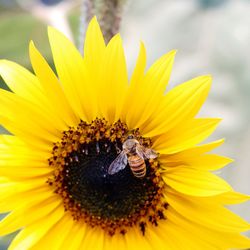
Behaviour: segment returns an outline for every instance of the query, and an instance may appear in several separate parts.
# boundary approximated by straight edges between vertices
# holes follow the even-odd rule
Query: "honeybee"
[[[110,165],[108,169],[108,174],[112,175],[122,170],[129,164],[131,170],[134,176],[138,178],[143,178],[146,174],[146,167],[145,160],[148,159],[153,159],[157,157],[158,156],[156,152],[152,149],[151,148],[147,148],[140,144],[138,140],[137,141],[133,135],[129,135],[122,145],[122,150],[118,156],[116,158]]]

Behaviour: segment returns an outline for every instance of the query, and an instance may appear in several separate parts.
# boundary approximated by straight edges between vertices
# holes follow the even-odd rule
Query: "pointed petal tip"
[[[47,31],[48,33],[52,32],[52,30],[56,29],[51,26],[47,26]]]
[[[224,138],[220,138],[222,139],[216,140],[222,144],[224,143],[226,139]]]
[[[116,34],[112,37],[115,39],[122,40],[121,34],[119,33]]]
[[[216,143],[217,143],[217,145],[218,147],[222,145],[225,141],[225,138],[220,138],[222,139],[219,139],[213,142]]]
[[[29,52],[30,56],[31,54],[34,50],[37,50],[35,45],[32,39],[29,43]]]
[[[99,21],[98,23],[97,17],[95,14],[90,20],[89,25],[92,24],[97,24],[99,27]]]
[[[115,43],[119,44],[120,42],[122,45],[122,39],[120,33],[118,33],[114,35],[109,42],[107,46],[111,45],[111,44]]]
[[[146,53],[146,48],[145,43],[141,40],[140,39],[139,45],[140,51],[142,51],[145,55]]]
[[[5,59],[0,59],[0,66],[1,66],[8,61]]]
[[[235,160],[229,157],[224,157],[224,158],[227,162],[225,166],[234,162],[235,162]]]
[[[32,40],[30,40],[29,45],[29,47],[33,47],[31,46],[35,47],[34,41]]]
[[[160,58],[164,60],[171,61],[172,61],[172,64],[175,58],[175,56],[177,52],[177,50],[173,49],[175,50],[170,50],[170,51],[166,53],[162,56]]]
[[[208,90],[209,91],[211,87],[212,83],[212,76],[210,75],[204,75],[196,77],[192,80],[195,80],[196,84],[204,89]]]
[[[29,44],[29,55],[32,66],[35,60],[36,62],[37,55],[41,54],[40,53],[36,46],[35,45],[32,39]]]
[[[15,63],[7,59],[0,59],[0,70],[1,70],[0,74],[4,74],[2,73],[9,67],[7,66]]]
[[[208,83],[206,82],[211,82],[212,80],[212,75],[208,74],[209,75],[201,75],[194,78],[192,79],[195,80],[199,80],[199,81],[204,83],[204,82]]]
[[[49,38],[54,35],[62,35],[64,34],[59,31],[59,30],[52,26],[48,26],[47,28],[48,36]]]
[[[201,76],[205,81],[211,84],[213,79],[212,77],[213,76],[209,74],[207,75]]]
[[[140,40],[140,48],[144,49],[145,51],[146,49],[144,41]]]
[[[168,59],[169,58],[171,63],[173,64],[174,62],[177,51],[175,48],[174,50],[172,50],[168,53],[167,54]]]
[[[215,118],[211,118],[211,123],[215,124],[216,126],[224,119],[220,118],[216,118],[218,117]]]
[[[140,53],[144,55],[146,59],[146,55],[147,51],[146,53],[146,47],[143,41],[141,40],[140,39],[139,49]]]
[[[176,49],[174,49],[172,50],[168,53],[174,55],[172,56],[177,55],[175,54],[179,51]]]
[[[49,40],[50,41],[52,39],[53,35],[57,34],[58,31],[53,27],[52,26],[48,26],[47,28],[47,32]]]

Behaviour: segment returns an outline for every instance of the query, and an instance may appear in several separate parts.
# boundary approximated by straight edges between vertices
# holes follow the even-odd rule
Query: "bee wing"
[[[125,152],[123,150],[115,159],[110,165],[108,169],[108,174],[112,175],[124,169],[126,166],[128,162],[127,156]]]
[[[154,150],[149,148],[145,148],[145,147],[139,144],[136,147],[136,152],[141,158],[146,159],[153,159],[158,157],[158,155]]]
[[[145,151],[145,156],[149,159],[154,159],[158,157],[158,156],[157,152],[150,148],[147,148]]]

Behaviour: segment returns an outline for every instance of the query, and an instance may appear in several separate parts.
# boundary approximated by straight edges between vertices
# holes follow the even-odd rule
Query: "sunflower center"
[[[81,122],[77,128],[71,128],[65,132],[61,142],[56,143],[53,149],[53,156],[49,160],[49,164],[55,166],[54,176],[48,180],[49,184],[55,187],[55,191],[62,196],[65,208],[71,212],[75,220],[83,220],[93,227],[100,226],[111,235],[119,232],[123,234],[127,231],[129,227],[138,226],[143,234],[145,233],[147,222],[157,226],[157,219],[165,219],[164,211],[168,205],[163,201],[162,191],[163,183],[158,172],[158,160],[140,160],[141,167],[146,169],[146,175],[142,178],[137,178],[131,169],[131,167],[126,161],[122,169],[111,175],[107,172],[111,164],[121,152],[124,141],[126,141],[128,134],[132,134],[145,148],[150,148],[151,144],[151,140],[141,137],[138,130],[128,131],[126,125],[120,122],[110,125],[104,120],[96,119],[90,124]]]
[[[67,159],[68,163],[64,180],[64,184],[67,185],[67,190],[74,200],[77,201],[80,206],[91,213],[92,215],[107,219],[123,218],[133,213],[141,207],[149,197],[153,197],[157,190],[157,189],[149,178],[142,178],[144,179],[135,178],[128,165],[126,168],[113,175],[108,175],[108,169],[113,160],[117,157],[118,145],[121,150],[121,145],[120,141],[117,145],[107,140],[101,140],[98,142],[92,142],[87,145],[83,145],[80,150],[71,154]]]

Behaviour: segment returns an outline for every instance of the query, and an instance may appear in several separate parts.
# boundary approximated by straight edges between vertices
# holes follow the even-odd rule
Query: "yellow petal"
[[[153,248],[154,243],[149,241],[146,237],[148,235],[146,234],[143,238],[141,232],[139,229],[140,228],[130,228],[127,233],[122,237],[125,237],[125,242],[127,250],[128,249],[134,250],[141,249],[148,250],[152,250]],[[106,249],[108,250],[108,248]],[[115,247],[114,248],[115,250]]]
[[[62,206],[60,206],[57,208],[52,212],[48,215],[46,216],[46,220],[43,218],[38,220],[32,224],[26,227],[19,233],[18,234],[11,243],[9,247],[9,250],[19,250],[28,249],[32,247],[36,242],[40,240],[51,227],[61,219],[64,213],[64,210]]]
[[[35,76],[27,70],[19,65],[13,62],[5,60],[0,60],[0,74],[3,78],[12,91],[16,93],[16,95],[26,100],[31,103],[31,105],[35,104],[39,110],[41,110],[44,115],[50,118],[50,120],[54,120],[54,122],[58,122],[57,117],[51,111],[51,106],[39,81],[36,76]]]
[[[66,98],[60,83],[54,73],[40,53],[36,48],[33,42],[31,42],[29,47],[30,55],[31,62],[34,70],[47,96],[48,100],[51,104],[51,108],[53,109],[57,116],[59,116],[65,123],[65,125],[72,126],[76,125],[78,120],[76,118]]]
[[[104,242],[104,250],[111,250],[124,249],[128,249],[126,238],[122,235],[121,234],[117,234],[116,237],[111,237],[108,235],[105,237]],[[132,249],[131,247],[131,250],[134,250],[136,245],[134,245]]]
[[[0,73],[2,77],[11,90],[20,96],[24,98],[41,106],[42,103],[46,103],[44,94],[43,89],[40,83],[36,77],[26,69],[15,63],[7,60],[1,60],[0,63]]]
[[[102,65],[102,61],[104,56],[106,45],[105,47],[105,42],[99,25],[97,21],[96,17],[93,17],[88,26],[86,33],[86,37],[84,45],[84,59],[88,68],[89,69],[96,70],[96,72],[99,72]]]
[[[0,196],[15,194],[16,193],[25,191],[35,189],[42,187],[49,187],[46,185],[44,185],[44,180],[47,180],[45,179],[43,180],[39,179],[29,180],[24,182],[10,181],[10,179],[5,177],[1,176],[0,181]]]
[[[49,167],[47,159],[49,158],[49,155],[42,153],[44,152],[35,151],[28,147],[21,141],[15,136],[9,135],[0,135],[0,152],[1,156],[0,163],[0,174],[7,176],[13,180],[14,179],[19,180],[19,178],[35,178],[39,176],[45,176],[54,170],[50,167]]]
[[[77,116],[83,120],[86,120],[87,104],[80,97],[80,93],[85,91],[84,87],[86,86],[84,74],[84,68],[83,59],[79,52],[71,42],[65,36],[55,29],[50,26],[48,30],[49,39],[53,56],[54,61],[60,82],[62,85],[66,96],[74,111]]]
[[[82,245],[83,247],[84,238],[86,234],[87,228],[86,224],[83,223],[79,221],[77,222],[74,221],[74,224],[72,228],[64,240],[61,247],[62,249],[73,250],[79,250],[83,249]]]
[[[219,119],[199,118],[186,123],[183,125],[172,130],[165,134],[163,134],[154,139],[153,144],[154,149],[161,154],[171,154],[194,147],[194,146],[207,138],[216,128],[218,124],[221,120]]]
[[[172,161],[187,159],[196,157],[208,152],[219,146],[223,143],[224,143],[224,139],[222,139],[209,143],[192,147],[177,153],[168,155],[162,155],[161,158],[164,162]]]
[[[33,145],[38,147],[45,148],[50,151],[52,147],[52,143],[59,140],[61,137],[61,132],[58,128],[56,123],[52,123],[55,121],[50,120],[41,113],[39,111],[35,106],[29,103],[12,93],[0,89],[0,104],[2,108],[2,114],[0,117],[0,123],[13,134],[18,136],[29,145]]]
[[[144,122],[148,119],[153,119],[151,118],[155,116],[155,112],[158,108],[161,101],[169,79],[176,51],[172,51],[167,54],[163,56],[152,65],[146,74],[142,79],[139,79],[137,84],[133,86],[129,89],[130,93],[128,97],[130,101],[127,105],[127,116],[128,116],[127,120],[135,122],[130,124],[130,127],[137,128]],[[142,66],[140,69],[141,71],[143,67],[146,59],[144,55],[138,58],[143,62],[138,61]],[[141,49],[143,55],[145,54],[144,49]]]
[[[51,153],[51,151],[53,144],[51,140],[51,142],[46,140],[45,138],[40,138],[36,135],[34,135],[34,133],[27,134],[27,131],[24,131],[28,129],[29,128],[25,128],[22,123],[21,125],[24,127],[20,128],[19,126],[20,124],[15,123],[17,122],[12,121],[5,117],[0,116],[0,124],[3,124],[5,128],[6,128],[13,134],[17,135],[25,141],[28,145],[33,147],[33,148],[43,152]],[[50,139],[52,138],[50,137],[49,137]]]
[[[221,206],[219,206],[208,201],[201,202],[200,198],[192,197],[181,195],[177,195],[174,193],[168,192],[166,195],[166,199],[170,206],[171,207],[180,214],[186,219],[198,224],[203,227],[222,232],[239,233],[250,229],[250,224],[245,221],[237,215],[233,213],[227,209]]]
[[[173,65],[176,52],[176,50],[173,50],[159,58],[150,68],[147,72],[145,77],[145,81],[151,89],[152,90],[152,94],[156,95],[163,94],[166,89],[169,80]]]
[[[183,158],[180,157],[179,159],[176,157],[171,159],[171,157],[167,158],[167,157],[161,161],[166,168],[173,166],[185,165],[187,167],[203,170],[217,170],[222,168],[233,161],[232,159],[223,156],[212,154],[208,154],[206,155],[198,155],[193,157]]]
[[[0,221],[0,235],[3,235],[11,233],[19,229],[47,216],[50,213],[60,204],[61,204],[61,200],[56,196],[54,195],[50,197],[49,198],[48,193],[44,193],[39,195],[40,200],[38,199],[27,202],[21,203],[15,210],[8,214],[5,218]]]
[[[82,249],[89,250],[95,249],[96,250],[101,250],[103,249],[104,241],[104,232],[102,229],[95,227],[97,228],[92,228],[88,227],[86,231],[86,233],[84,239],[82,243]]]
[[[47,152],[36,150],[35,150],[31,147],[30,147],[19,138],[17,136],[0,134],[0,155],[1,155],[0,159],[8,159],[8,161],[14,161],[17,159],[25,159],[30,160],[31,165],[33,160],[36,163],[42,163],[46,162],[47,164],[47,159],[51,156],[51,152]]]
[[[137,98],[138,91],[141,91],[142,85],[142,80],[144,76],[144,73],[146,65],[146,50],[144,45],[141,41],[139,55],[136,64],[135,68],[131,77],[130,84],[129,86],[127,95],[125,99],[124,106],[121,114],[122,120],[125,120],[127,125],[129,129],[132,129],[136,127],[138,117],[137,116],[137,106],[135,110],[135,105],[137,105],[141,103],[137,101],[138,97]]]
[[[26,200],[30,201],[33,199],[35,200],[41,198],[41,196],[46,195],[51,196],[51,195],[53,191],[49,185],[45,185],[47,178],[43,179],[38,178],[34,179],[31,179],[20,182],[14,181],[7,178],[2,177],[1,180],[2,178],[0,185],[0,194],[1,198],[0,203],[0,213],[5,213],[10,211],[14,209],[21,204],[23,204]]]
[[[8,119],[16,120],[20,119],[20,120],[17,125],[25,127],[31,128],[38,129],[38,125],[41,129],[44,129],[44,134],[47,129],[51,135],[55,135],[54,139],[55,138],[58,139],[61,135],[61,131],[58,130],[57,124],[53,121],[49,120],[44,114],[40,112],[40,109],[36,106],[32,105],[30,102],[26,101],[25,100],[10,92],[0,89],[0,94],[1,116],[5,117],[3,116],[10,118]],[[28,127],[28,123],[32,123],[35,125],[32,127]],[[37,131],[35,132],[39,132],[41,131]]]
[[[194,196],[211,196],[226,192],[233,190],[228,183],[222,179],[215,175],[209,172],[205,171],[198,170],[186,168],[185,166],[180,166],[165,172],[164,171],[163,178],[166,184],[181,193]]]
[[[227,192],[213,197],[213,202],[223,204],[223,205],[236,204],[242,203],[250,200],[250,196],[248,195],[247,195],[233,191],[229,192]]]
[[[11,167],[19,169],[18,168],[25,166],[25,168],[44,168],[48,167],[48,163],[46,160],[46,158],[41,158],[41,159],[34,157],[31,156],[33,155],[21,155],[23,151],[21,150],[18,152],[12,152],[4,150],[0,150],[0,154],[4,154],[3,155],[2,159],[0,159],[0,168],[3,167],[7,167],[11,168]]]
[[[99,89],[99,103],[102,114],[109,122],[113,122],[119,119],[121,115],[121,110],[123,105],[127,90],[128,86],[128,78],[127,74],[126,63],[120,35],[118,34],[112,38],[107,47],[105,51],[104,59],[99,81],[100,86]]]
[[[157,228],[155,228],[149,227],[145,236],[150,244],[153,245],[152,249],[159,249],[163,250],[164,249],[168,250],[177,249],[181,246],[178,245],[178,240],[175,244],[176,235],[175,237],[173,234],[172,228],[169,227],[165,229],[165,230],[161,232],[157,225]],[[164,235],[168,235],[168,237],[163,237],[163,233]],[[179,234],[180,237],[181,233],[181,231]]]
[[[64,248],[65,246],[63,243],[65,241],[67,234],[71,233],[71,231],[76,223],[70,214],[67,213],[63,215],[63,216],[45,235],[45,236],[41,238],[41,240],[36,243],[37,244],[30,249],[33,250],[40,250],[49,249],[47,248],[55,250],[66,249],[68,250],[68,248]],[[68,242],[72,242],[74,236],[76,235],[72,235],[72,238]],[[49,248],[48,246],[49,243]]]
[[[188,234],[183,230],[181,226],[171,222],[167,220],[168,221],[160,221],[157,227],[148,227],[148,232],[147,236],[149,240],[150,243],[154,245],[155,249],[163,249],[161,250],[168,249],[170,250],[175,249],[196,250],[202,249],[206,249],[208,248],[204,248],[204,244],[198,240],[195,240],[195,239],[192,235]]]
[[[96,118],[101,116],[101,114],[98,103],[99,101],[99,92],[100,84],[99,79],[103,80],[100,76],[102,68],[104,64],[103,60],[104,60],[105,51],[106,47],[102,33],[99,25],[97,21],[96,17],[93,17],[88,26],[86,33],[86,37],[84,45],[84,64],[86,69],[85,73],[85,79],[86,83],[84,87],[85,89],[80,94],[82,99],[86,100],[85,103],[87,104],[88,116],[88,121],[90,122]],[[101,105],[105,105],[102,102]]]
[[[248,201],[250,200],[250,196],[245,194],[239,193],[232,190],[232,191],[227,192],[219,194],[214,196],[206,197],[191,197],[194,199],[198,202],[203,203],[209,204],[213,204],[213,206],[232,205],[237,204]],[[168,191],[178,196],[182,195],[178,192],[173,190],[174,189],[169,188]],[[185,196],[188,197],[190,196]]]
[[[129,90],[128,95],[132,97],[132,96],[136,97],[136,95],[135,91],[140,89],[142,87],[141,84],[141,80],[142,80],[144,76],[144,72],[146,67],[146,51],[145,46],[143,42],[141,42],[140,45],[140,49],[137,61],[132,75],[130,81]],[[132,101],[134,100],[129,100]]]
[[[213,154],[209,154],[211,155],[203,155],[199,157],[188,160],[185,161],[185,165],[189,166],[193,168],[201,169],[206,170],[217,170],[222,168],[233,161],[233,160],[227,157],[217,155]]]
[[[50,157],[46,155],[47,154],[42,155],[43,152],[41,152],[41,156],[39,158],[36,154],[32,155],[32,153],[24,148],[16,147],[16,151],[15,152],[15,147],[7,148],[1,148],[1,144],[0,147],[0,153],[2,156],[2,158],[0,160],[0,165],[2,165],[6,164],[6,166],[15,166],[20,165],[25,162],[26,166],[27,167],[31,167],[34,165],[36,165],[36,167],[43,167],[47,166],[47,159]]]
[[[0,175],[5,176],[12,179],[13,180],[22,180],[31,178],[41,177],[45,177],[51,175],[51,174],[54,170],[52,168],[48,167],[30,168],[23,167],[17,166],[19,167],[12,167],[7,166],[3,167],[0,167]]]
[[[192,118],[196,115],[207,96],[211,85],[211,76],[202,76],[189,81],[182,84],[174,88],[168,92],[159,106],[153,117],[143,125],[140,128],[142,133],[150,137],[155,136],[162,133],[165,133],[179,124],[188,120]]]
[[[211,230],[205,227],[201,227],[198,223],[189,220],[185,218],[179,214],[173,209],[170,206],[168,213],[168,220],[171,221],[176,224],[181,226],[185,231],[186,229],[186,233],[188,236],[191,231],[193,236],[197,238],[195,239],[199,239],[207,243],[207,244],[211,246],[203,249],[218,249],[219,245],[221,249],[236,248],[245,248],[249,247],[250,241],[250,240],[245,237],[244,237],[237,233],[223,232],[218,231],[215,227],[213,230]]]

